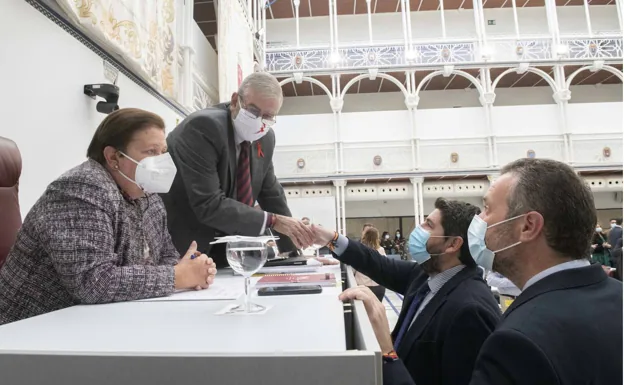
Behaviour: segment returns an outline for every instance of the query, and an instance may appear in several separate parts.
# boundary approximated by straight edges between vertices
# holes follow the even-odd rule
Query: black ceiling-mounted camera
[[[97,97],[102,97],[105,101],[98,102],[96,106],[96,110],[101,113],[108,114],[119,109],[119,105],[117,104],[119,97],[119,87],[113,84],[91,84],[87,85],[84,85],[84,94],[94,99]]]

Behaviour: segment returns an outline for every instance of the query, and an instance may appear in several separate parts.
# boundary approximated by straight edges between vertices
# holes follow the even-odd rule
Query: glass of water
[[[241,240],[239,241],[231,241],[227,243],[226,250],[227,259],[230,266],[235,272],[241,274],[244,278],[245,292],[244,303],[231,310],[233,312],[256,313],[266,309],[262,306],[251,302],[250,277],[260,269],[265,263],[267,259],[267,247],[264,240]]]

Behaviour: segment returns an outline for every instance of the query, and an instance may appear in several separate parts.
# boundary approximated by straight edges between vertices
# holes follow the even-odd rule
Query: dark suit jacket
[[[445,284],[426,306],[403,338],[397,352],[400,360],[383,365],[383,377],[385,385],[401,385],[405,384],[434,385],[438,384],[457,385],[468,384],[481,345],[494,329],[500,318],[500,310],[489,288],[482,278],[482,272],[475,267],[466,267]],[[404,295],[403,306],[397,323],[392,335],[394,341],[403,322],[412,322],[405,317],[412,300],[421,286],[427,284],[428,275],[414,262],[390,259],[357,242],[349,241],[349,246],[344,253],[336,258],[350,265],[384,287]]]
[[[214,258],[218,266],[228,266],[225,257],[222,253],[211,253],[211,243],[218,235],[235,235],[258,236],[264,220],[264,212],[236,201],[236,176],[237,160],[233,126],[228,103],[195,112],[182,121],[167,137],[168,149],[177,168],[177,174],[169,193],[162,195],[167,211],[169,230],[176,248],[181,254],[185,253],[192,241],[197,241],[199,250],[207,253]],[[250,156],[251,178],[253,196],[263,210],[280,215],[291,216],[283,189],[277,180],[274,171],[272,160],[275,144],[275,134],[270,129],[267,134],[257,142],[252,143]],[[279,235],[278,247],[283,251],[290,251],[296,249],[289,238],[283,235]],[[257,146],[258,142],[261,147],[261,152]]]
[[[609,233],[608,236],[608,241],[610,244],[612,248],[616,248],[619,240],[622,239],[623,234],[623,230],[622,227],[617,227],[612,228]]]
[[[500,325],[484,344],[476,364],[471,385],[521,385],[622,384],[623,365],[622,360],[622,283],[607,277],[599,263],[586,267],[561,271],[544,278],[523,291],[506,311]]]

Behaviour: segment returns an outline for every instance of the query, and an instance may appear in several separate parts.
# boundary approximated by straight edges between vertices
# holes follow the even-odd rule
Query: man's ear
[[[454,237],[451,242],[448,246],[445,252],[448,254],[451,254],[459,251],[463,245],[463,241],[462,237]]]
[[[522,227],[520,237],[520,242],[526,243],[534,240],[541,234],[544,227],[544,218],[540,213],[535,211],[531,211],[525,215],[524,219],[522,222]]]
[[[233,92],[231,97],[230,106],[231,108],[235,108],[238,106],[239,96],[237,92]]]

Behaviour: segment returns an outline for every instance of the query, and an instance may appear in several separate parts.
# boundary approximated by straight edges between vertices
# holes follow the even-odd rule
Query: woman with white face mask
[[[78,304],[90,304],[132,300],[168,295],[176,289],[203,289],[213,282],[216,269],[209,257],[196,252],[197,246],[194,241],[182,260],[174,247],[168,232],[165,210],[161,199],[156,193],[167,193],[176,173],[176,168],[166,150],[164,122],[159,116],[139,109],[121,109],[107,116],[97,129],[87,152],[88,160],[70,170],[51,183],[27,215],[13,247],[0,271],[0,325]]]

